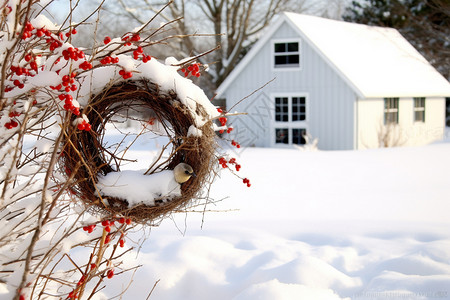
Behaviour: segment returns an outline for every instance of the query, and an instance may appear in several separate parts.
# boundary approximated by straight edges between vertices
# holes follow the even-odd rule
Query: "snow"
[[[154,228],[138,254],[134,250],[123,258],[123,268],[143,264],[133,277],[132,287],[125,292],[124,299],[137,299],[147,295],[158,280],[151,297],[158,299],[212,299],[262,299],[450,299],[450,227],[448,195],[450,191],[448,180],[450,142],[419,147],[410,147],[356,151],[311,152],[294,149],[272,149],[248,148],[236,153],[230,150],[229,155],[236,157],[242,167],[240,175],[250,178],[252,185],[249,189],[237,178],[226,170],[221,171],[219,179],[212,185],[211,196],[215,199],[227,199],[206,207],[217,212],[206,212],[202,225],[202,214],[189,213],[177,215]],[[97,299],[106,299],[118,294],[132,276],[123,274],[114,278]],[[137,146],[129,151],[142,166],[151,163],[152,156]],[[128,237],[136,241],[143,233],[139,231]]]
[[[287,19],[331,64],[366,98],[391,97],[413,97],[417,95],[443,97],[450,95],[450,85],[446,79],[438,73],[396,29],[363,25],[292,13],[284,13]]]
[[[155,205],[155,200],[160,199],[168,200],[181,195],[181,186],[175,180],[174,174],[173,170],[166,170],[148,175],[144,175],[145,170],[141,171],[128,170],[128,171],[111,172],[104,176],[99,176],[97,186],[102,196],[117,197],[128,201],[129,208],[141,204],[151,206]]]

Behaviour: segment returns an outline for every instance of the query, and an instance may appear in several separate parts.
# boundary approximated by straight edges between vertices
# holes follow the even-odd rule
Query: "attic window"
[[[299,42],[283,42],[279,43],[274,43],[274,64],[275,68],[298,68],[300,65],[300,59]]]

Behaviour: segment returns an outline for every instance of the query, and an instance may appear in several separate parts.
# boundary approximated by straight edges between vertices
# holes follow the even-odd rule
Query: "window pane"
[[[293,143],[294,144],[306,144],[306,141],[304,137],[306,134],[306,129],[292,129]]]
[[[425,98],[423,97],[419,97],[421,98],[414,98],[414,107],[417,108],[425,108]]]
[[[415,114],[415,121],[418,122],[424,122],[424,111],[416,111]]]
[[[298,52],[299,49],[298,44],[297,42],[293,43],[288,43],[287,46],[287,51],[290,52]]]
[[[275,56],[275,65],[284,65],[288,64],[287,56]]]
[[[287,128],[283,128],[281,129],[277,128],[276,131],[276,143],[279,144],[289,144],[289,139],[288,130]]]
[[[297,54],[295,55],[290,55],[286,56],[287,60],[287,63],[290,64],[294,64],[298,65],[299,63],[299,55]]]
[[[274,45],[274,49],[276,53],[278,53],[287,52],[286,48],[286,44],[284,43],[275,43]]]
[[[292,121],[302,121],[306,120],[306,101],[305,97],[293,97],[292,100]]]
[[[398,112],[387,112],[389,113],[385,113],[385,124],[396,123],[398,123]]]

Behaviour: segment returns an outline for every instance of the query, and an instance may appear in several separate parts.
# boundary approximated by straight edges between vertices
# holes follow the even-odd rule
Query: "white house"
[[[282,145],[302,144],[304,132],[319,140],[318,148],[326,150],[360,149],[378,147],[387,140],[389,145],[419,145],[443,138],[445,122],[445,97],[450,95],[450,84],[394,29],[369,26],[292,13],[283,13],[260,40],[254,46],[217,90],[217,98],[226,99],[226,110],[245,112],[249,115],[233,119],[234,139],[247,146],[268,147]]]

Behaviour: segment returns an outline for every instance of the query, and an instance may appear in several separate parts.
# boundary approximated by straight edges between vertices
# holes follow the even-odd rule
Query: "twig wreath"
[[[91,98],[88,105],[83,109],[83,113],[89,121],[92,130],[80,130],[79,126],[67,126],[62,157],[62,163],[67,174],[72,177],[75,182],[72,192],[95,212],[112,216],[121,215],[131,218],[137,222],[146,222],[161,218],[171,212],[185,208],[191,200],[197,196],[204,186],[210,183],[212,170],[217,165],[215,135],[212,120],[207,120],[199,129],[202,134],[194,134],[188,130],[197,126],[191,110],[182,103],[174,90],[162,91],[158,85],[146,79],[125,81],[106,88]],[[102,196],[97,185],[99,176],[104,176],[112,172],[118,171],[120,158],[106,148],[103,142],[106,123],[111,122],[114,115],[129,110],[145,110],[154,116],[156,122],[161,124],[172,144],[172,149],[168,159],[160,159],[154,162],[153,166],[161,166],[163,170],[172,170],[178,164],[182,162],[189,164],[197,175],[181,185],[181,195],[171,199],[165,199],[165,194],[156,200],[154,205],[140,204],[132,206],[124,199],[108,196]],[[210,117],[201,105],[197,105],[195,114],[206,119]],[[150,175],[162,169],[152,167],[146,175]],[[77,122],[73,115],[69,122]]]

